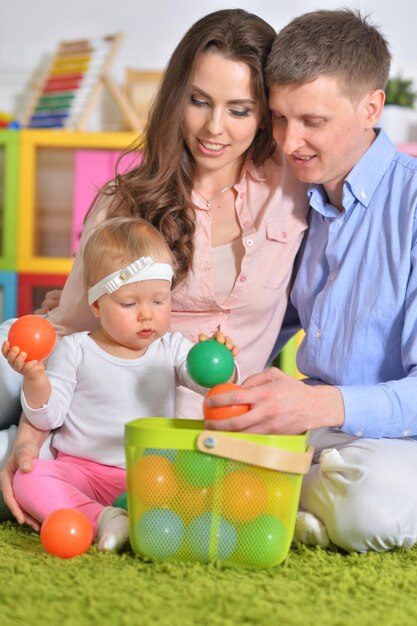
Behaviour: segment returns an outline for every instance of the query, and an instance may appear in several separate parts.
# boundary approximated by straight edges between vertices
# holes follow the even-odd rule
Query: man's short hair
[[[268,85],[277,84],[303,83],[310,82],[323,75],[337,77],[347,96],[353,100],[374,89],[384,89],[389,76],[391,57],[387,40],[378,27],[370,22],[367,15],[362,15],[359,10],[345,9],[336,10],[320,10],[304,14],[294,19],[277,34],[268,59],[266,75]]]

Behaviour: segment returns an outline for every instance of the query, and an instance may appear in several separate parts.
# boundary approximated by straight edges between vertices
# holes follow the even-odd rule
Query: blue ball
[[[215,560],[226,561],[234,551],[237,543],[237,531],[233,525],[218,515],[208,512],[199,515],[193,520],[188,528],[186,537],[187,545],[190,555],[198,561],[204,563]]]
[[[146,448],[143,453],[143,457],[152,455],[158,455],[163,457],[171,461],[175,461],[177,451],[176,449],[172,449]]]
[[[183,540],[184,530],[184,525],[182,519],[170,509],[148,509],[138,520],[134,529],[132,541],[132,548],[144,556],[156,561],[162,561],[173,557],[179,549]]]

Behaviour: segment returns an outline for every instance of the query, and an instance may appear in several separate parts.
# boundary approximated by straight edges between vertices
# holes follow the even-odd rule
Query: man
[[[390,57],[387,42],[379,30],[357,11],[347,10],[310,12],[295,19],[277,35],[269,58],[267,73],[275,139],[299,179],[310,184],[311,221],[290,299],[306,334],[297,356],[298,369],[308,378],[308,384],[292,379],[273,367],[247,380],[243,390],[210,399],[210,404],[249,403],[254,407],[245,415],[218,423],[208,423],[208,427],[251,432],[296,434],[312,428],[310,439],[316,449],[315,462],[304,480],[300,508],[295,537],[307,543],[328,544],[328,540],[349,551],[387,550],[396,547],[408,547],[417,542],[417,269],[417,160],[399,153],[383,131],[375,128],[384,105],[384,87],[389,75]]]

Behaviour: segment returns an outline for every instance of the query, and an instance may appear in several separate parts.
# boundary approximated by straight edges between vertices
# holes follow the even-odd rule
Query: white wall
[[[417,22],[417,2],[413,0],[358,0],[354,2],[318,0],[240,0],[219,2],[215,0],[143,0],[1,0],[0,23],[0,112],[18,113],[27,89],[39,69],[54,52],[59,41],[93,37],[123,31],[125,35],[124,43],[113,66],[112,75],[118,82],[122,82],[124,67],[129,66],[144,69],[159,69],[164,66],[176,44],[190,25],[204,14],[222,8],[233,8],[237,6],[258,14],[269,22],[278,30],[293,17],[301,13],[319,8],[336,8],[342,6],[358,7],[368,12],[388,37],[393,55],[393,73],[401,72],[404,76],[413,77],[417,86],[417,51],[415,34]]]

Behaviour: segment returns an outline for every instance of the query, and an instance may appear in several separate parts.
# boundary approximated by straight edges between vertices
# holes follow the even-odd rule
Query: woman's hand
[[[51,290],[45,294],[44,300],[43,300],[39,309],[35,310],[35,314],[41,315],[46,314],[50,311],[57,307],[59,304],[62,293],[62,290]]]
[[[21,509],[14,496],[13,489],[13,479],[15,474],[18,469],[23,472],[28,472],[32,470],[33,465],[33,461],[39,457],[39,451],[43,443],[46,439],[49,433],[48,431],[41,431],[32,426],[24,414],[22,414],[12,451],[5,465],[0,473],[0,487],[6,505],[12,514],[21,525],[25,523],[37,531],[41,528],[39,522],[26,513]]]
[[[40,526],[39,522],[23,511],[15,500],[12,486],[15,473],[19,469],[24,472],[29,472],[32,468],[33,460],[38,458],[39,451],[35,445],[28,442],[23,442],[15,447],[0,474],[0,487],[3,494],[3,498],[5,503],[20,525],[25,523],[38,532]]]

